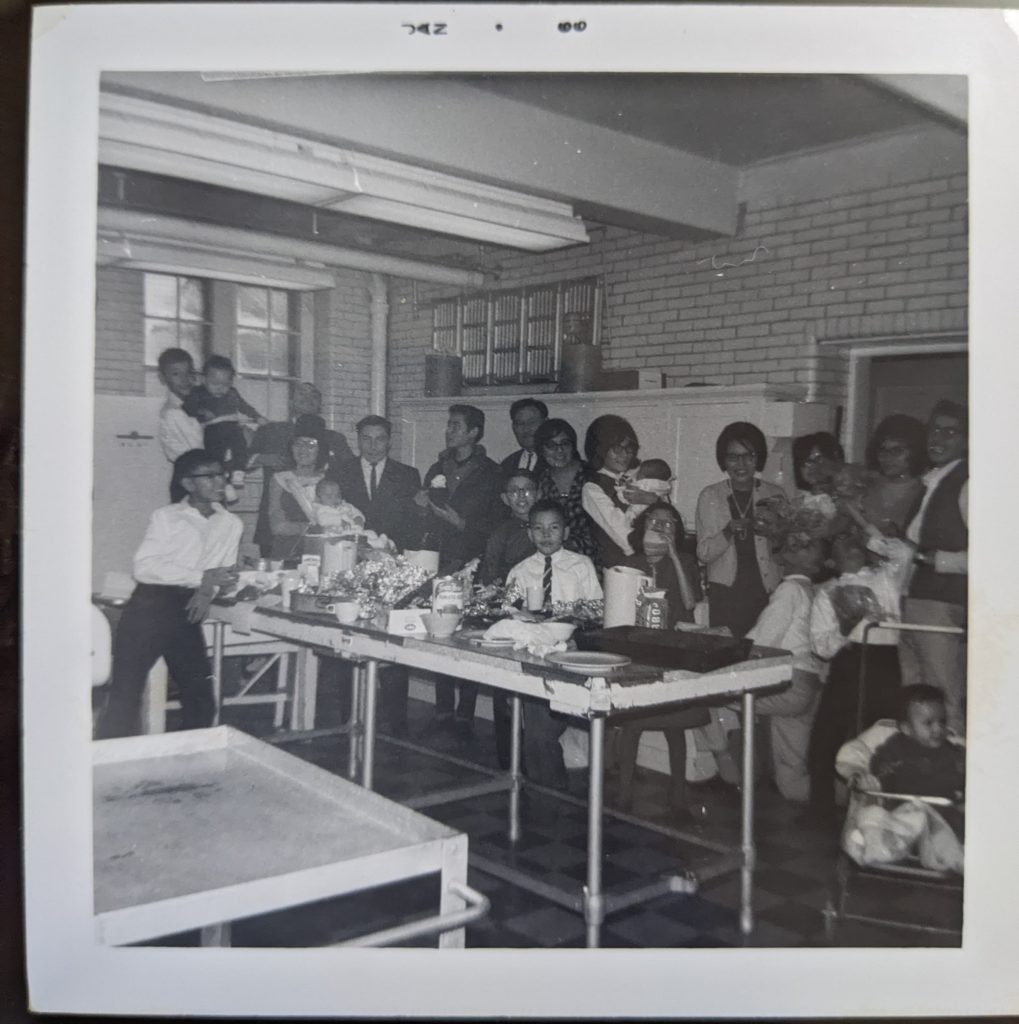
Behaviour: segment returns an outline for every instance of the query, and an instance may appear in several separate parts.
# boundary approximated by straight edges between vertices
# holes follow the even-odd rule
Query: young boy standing
[[[526,470],[513,470],[504,480],[501,500],[511,513],[511,517],[496,528],[489,537],[479,571],[479,581],[483,584],[502,583],[515,565],[536,551],[529,534],[528,515],[536,500],[537,482],[532,473]],[[493,690],[493,716],[497,759],[501,768],[506,769],[510,765],[511,723],[510,699],[503,690]]]
[[[201,424],[184,410],[183,404],[194,388],[195,371],[191,354],[180,348],[168,348],[161,353],[158,359],[158,377],[167,390],[166,400],[160,411],[159,441],[167,461],[173,462],[187,451],[202,448],[203,434]]]
[[[215,711],[209,661],[201,624],[218,589],[236,583],[238,547],[243,529],[242,521],[223,507],[224,473],[222,465],[205,450],[197,449],[182,454],[174,463],[174,477],[187,497],[179,502],[156,510],[134,558],[134,577],[138,583],[121,616],[114,644],[112,680],[107,705],[97,728],[97,739],[135,735],[139,730],[139,710],[148,672],[162,656],[179,689],[185,729],[211,726]]]
[[[569,534],[562,508],[554,501],[542,500],[530,508],[528,534],[537,551],[513,567],[507,578],[507,585],[515,583],[525,594],[529,586],[541,586],[546,609],[555,603],[601,599],[603,594],[593,563],[589,557],[564,549],[563,544]],[[566,789],[568,780],[559,736],[567,729],[565,719],[552,713],[546,701],[523,699],[524,751],[529,775],[537,784]]]

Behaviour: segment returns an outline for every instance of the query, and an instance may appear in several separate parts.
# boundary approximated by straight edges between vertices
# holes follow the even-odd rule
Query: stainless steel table
[[[466,887],[468,837],[415,812],[228,726],[95,742],[93,748],[95,921],[98,941],[119,946],[200,928],[204,945],[229,945],[230,922],[431,873],[441,874],[438,915],[349,940],[348,945],[382,945],[439,932],[439,947],[463,947],[465,925],[487,911],[488,899]]]
[[[512,693],[512,749],[509,775],[442,794],[424,794],[410,804],[419,808],[490,792],[509,790],[509,838],[519,839],[519,794],[526,781],[520,771],[520,696],[547,699],[552,709],[588,721],[590,740],[586,886],[581,893],[563,893],[472,851],[471,860],[481,867],[584,914],[588,947],[597,947],[605,914],[670,893],[695,892],[698,880],[687,874],[670,875],[637,890],[605,893],[602,884],[603,755],[605,719],[622,712],[658,709],[696,701],[740,699],[744,720],[740,848],[734,851],[695,836],[683,836],[689,841],[721,853],[712,869],[699,871],[700,879],[739,869],[741,877],[740,931],[747,936],[753,929],[752,897],[755,857],[753,827],[754,785],[753,771],[754,701],[757,691],[778,689],[791,678],[791,655],[784,651],[755,647],[749,660],[709,673],[661,669],[635,664],[598,676],[584,676],[522,651],[481,648],[459,640],[395,636],[367,625],[343,626],[322,616],[286,612],[276,608],[213,608],[214,621],[231,624],[235,630],[248,628],[362,663],[364,700],[354,702],[356,720],[351,739],[351,775],[359,760],[363,785],[370,789],[373,783],[377,680],[379,663],[391,663],[471,680]]]

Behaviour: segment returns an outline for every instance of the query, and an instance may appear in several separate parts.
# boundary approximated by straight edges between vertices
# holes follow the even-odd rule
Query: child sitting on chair
[[[944,692],[930,685],[922,684],[901,689],[897,721],[882,719],[839,750],[836,766],[838,772],[854,789],[940,798],[953,803],[940,806],[903,800],[893,807],[888,801],[857,796],[858,806],[845,827],[843,845],[849,855],[860,864],[892,863],[905,857],[915,845],[923,866],[937,870],[950,870],[962,873],[964,821],[961,809],[965,783],[965,753],[961,741],[947,730]]]
[[[812,651],[830,664],[811,734],[809,760],[811,779],[811,814],[822,823],[835,822],[835,757],[841,745],[854,733],[858,717],[863,727],[894,714],[901,677],[898,654],[898,631],[866,627],[877,621],[898,622],[905,580],[912,560],[912,547],[901,540],[883,536],[879,530],[864,521],[852,506],[844,507],[862,528],[840,534],[831,542],[837,576],[818,589],[811,613],[810,632]],[[861,698],[861,664],[866,630],[866,684]]]
[[[339,483],[331,478],[322,478],[315,487],[316,500],[312,505],[317,526],[331,533],[342,533],[364,530],[365,519],[362,513],[355,506],[343,500]]]

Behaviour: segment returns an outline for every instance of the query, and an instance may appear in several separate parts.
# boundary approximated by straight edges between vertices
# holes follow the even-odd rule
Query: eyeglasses
[[[319,443],[316,439],[308,438],[299,438],[293,442],[296,447],[318,447]]]
[[[877,451],[877,455],[887,455],[896,456],[906,454],[909,449],[903,445],[881,445]]]
[[[217,472],[191,473],[184,479],[215,478],[220,478],[225,479],[227,475],[225,472],[221,471]]]
[[[504,492],[510,497],[521,496],[532,496],[536,494],[535,488],[531,487],[524,488],[514,488],[508,489]]]
[[[744,452],[740,453],[725,453],[725,462],[730,464],[745,463],[755,464],[757,460],[756,454],[749,452]]]
[[[637,451],[637,447],[630,441],[620,441],[612,444],[608,446],[608,450],[611,451],[629,454],[633,454]]]
[[[564,440],[560,441],[549,441],[542,446],[547,450],[572,450],[573,446],[572,442],[568,440]]]
[[[930,437],[939,437],[954,438],[961,435],[964,432],[959,428],[955,426],[931,426],[928,432]]]

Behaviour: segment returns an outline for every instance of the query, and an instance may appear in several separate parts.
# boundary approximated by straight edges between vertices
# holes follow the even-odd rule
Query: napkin
[[[483,640],[512,639],[514,650],[526,649],[529,653],[537,657],[545,657],[550,653],[567,650],[567,643],[554,638],[543,623],[531,623],[509,618],[497,621],[485,631]]]

